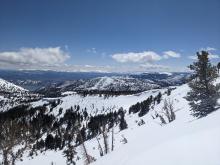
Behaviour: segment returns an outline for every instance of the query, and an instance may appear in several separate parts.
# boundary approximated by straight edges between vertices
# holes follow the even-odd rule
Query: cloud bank
[[[152,51],[143,51],[145,52],[134,53],[136,52],[120,53],[114,54],[113,53],[112,58],[118,62],[124,63],[129,62],[139,63],[142,62],[152,62],[156,61],[161,60],[161,56],[156,53]]]
[[[172,58],[180,58],[181,56],[181,54],[173,51],[165,51],[163,56],[165,59]]]
[[[126,63],[130,62],[135,63],[150,63],[164,59],[173,58],[180,58],[181,56],[181,54],[173,51],[166,51],[161,55],[153,51],[145,51],[141,52],[137,52],[119,53],[113,54],[111,57],[116,61],[122,63]]]
[[[5,66],[12,66],[16,67],[25,66],[33,66],[37,67],[46,66],[57,66],[65,63],[66,60],[70,58],[70,57],[67,52],[63,51],[60,47],[51,47],[47,48],[21,48],[20,50],[16,51],[14,51],[0,52],[0,63]]]
[[[70,56],[66,49],[62,50],[61,47],[50,47],[46,48],[22,48],[16,51],[8,51],[0,52],[0,69],[9,69],[32,70],[52,70],[56,71],[79,72],[134,72],[157,71],[172,71],[171,67],[160,65],[153,63],[163,59],[174,58],[178,58],[182,55],[173,51],[167,51],[162,53],[161,55],[153,51],[134,52],[122,53],[118,53],[111,56],[114,60],[120,63],[123,63],[123,65],[108,66],[80,65],[67,64],[67,62],[70,58]],[[96,51],[95,49],[91,49],[94,54]]]

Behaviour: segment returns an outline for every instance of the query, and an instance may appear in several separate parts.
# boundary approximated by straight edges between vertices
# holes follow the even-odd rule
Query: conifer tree
[[[218,72],[219,74],[220,66],[220,61],[217,65]]]
[[[120,130],[123,130],[128,128],[127,122],[126,121],[124,117],[125,117],[125,115],[124,111],[121,111],[120,116],[120,121],[119,126]]]
[[[193,78],[190,83],[189,81],[189,86],[191,89],[190,93],[189,91],[186,99],[188,100],[191,107],[192,115],[196,117],[201,117],[205,116],[215,110],[215,107],[218,96],[219,85],[214,85],[213,83],[216,79],[218,76],[217,70],[216,66],[211,65],[211,64],[208,57],[208,52],[204,51],[200,52],[197,52],[197,54],[198,60],[188,67],[194,72],[193,77]]]
[[[162,95],[160,91],[156,97],[157,104],[159,104],[161,101]]]

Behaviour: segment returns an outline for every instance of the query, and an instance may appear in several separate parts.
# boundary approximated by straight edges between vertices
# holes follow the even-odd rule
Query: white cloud
[[[218,49],[211,47],[207,47],[206,50],[209,51],[214,51]]]
[[[112,55],[112,58],[118,62],[123,63],[129,62],[138,63],[150,63],[164,59],[173,58],[180,58],[181,56],[181,54],[170,50],[171,51],[167,51],[163,52],[163,55],[159,55],[159,54],[153,51],[135,52],[121,53],[117,53]]]
[[[182,68],[178,69],[176,68],[174,69],[168,66],[155,64],[155,62],[171,58],[180,58],[181,56],[181,54],[174,51],[169,50],[162,53],[161,55],[153,51],[136,52],[120,53],[113,54],[111,57],[116,61],[122,63],[129,63],[129,66],[128,64],[120,65],[120,66],[117,70],[117,71],[130,72],[139,72],[158,71],[178,71],[183,70]],[[139,65],[135,64],[138,63],[139,63]]]
[[[219,57],[219,55],[214,54],[210,54],[209,57],[211,59],[218,59]]]
[[[21,48],[20,50],[16,51],[12,51],[0,52],[0,60],[1,64],[7,67],[8,66],[12,66],[18,68],[24,66],[38,67],[45,66],[56,66],[64,63],[70,57],[67,52],[65,52],[59,47],[50,47],[48,48]]]
[[[145,51],[143,52],[137,52],[139,53],[135,52],[121,53],[114,54],[113,53],[112,58],[118,62],[123,63],[129,62],[138,63],[148,62],[152,62],[156,61],[161,60],[162,57],[156,53],[152,51]]]
[[[188,56],[189,59],[196,60],[197,58],[197,56],[193,55],[195,56]]]
[[[173,51],[167,51],[163,52],[164,55],[162,56],[166,59],[171,58],[180,58],[181,56],[181,54]]]
[[[89,72],[93,71],[98,72],[135,72],[158,71],[168,71],[173,70],[166,66],[154,64],[155,62],[166,58],[162,57],[166,54],[170,58],[177,58],[175,52],[171,51],[164,52],[162,55],[160,55],[153,51],[146,51],[137,53],[133,52],[123,53],[118,53],[111,56],[114,60],[121,63],[125,63],[122,65],[110,66],[104,66],[82,65],[77,65],[67,64],[66,62],[70,57],[67,51],[68,48],[66,46],[63,50],[59,47],[51,47],[47,48],[22,48],[17,51],[8,51],[0,52],[0,69],[21,69],[28,70],[26,69],[35,70],[47,70],[64,71],[68,71],[72,72],[74,71]],[[101,56],[105,57],[107,53],[102,53]],[[96,49],[94,47],[93,52],[96,52]],[[127,62],[131,62],[128,65]]]
[[[96,54],[97,52],[96,48],[90,48],[92,49],[87,49],[88,54],[89,53],[93,53]]]
[[[200,51],[203,51],[201,50],[206,51],[216,51],[218,49],[211,47],[207,47],[205,48],[200,48]]]
[[[211,54],[210,53],[208,57],[210,58],[208,59],[218,59],[219,57],[219,55]],[[196,60],[198,59],[196,55],[192,56],[188,56],[189,59]]]

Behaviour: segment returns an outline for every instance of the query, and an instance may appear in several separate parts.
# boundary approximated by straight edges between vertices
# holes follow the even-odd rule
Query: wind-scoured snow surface
[[[206,117],[199,119],[193,118],[190,114],[190,108],[187,101],[184,98],[190,89],[187,85],[182,85],[173,90],[170,96],[164,94],[165,90],[151,90],[137,95],[123,96],[106,98],[106,99],[96,96],[88,96],[84,98],[80,97],[79,95],[73,94],[62,98],[62,104],[57,107],[58,110],[60,106],[68,108],[72,105],[78,103],[83,107],[87,107],[87,111],[91,110],[91,114],[96,113],[96,108],[101,110],[103,106],[110,107],[114,105],[117,107],[121,107],[121,106],[127,110],[129,106],[139,101],[146,99],[151,95],[155,95],[160,91],[163,95],[161,103],[155,106],[148,114],[141,118],[138,117],[137,114],[126,114],[126,120],[128,124],[128,130],[120,131],[116,128],[114,137],[115,147],[114,151],[102,157],[99,156],[98,145],[95,139],[90,140],[85,143],[86,146],[90,155],[96,158],[94,165],[147,165],[145,164],[155,165],[220,165],[220,110],[215,111]],[[23,162],[18,162],[19,165],[32,165],[47,164],[62,165],[66,165],[66,160],[60,151],[50,151],[43,154],[40,154],[33,159],[29,158],[24,158]],[[173,104],[176,115],[176,120],[169,124],[161,126],[159,120],[151,117],[155,115],[155,112],[163,114],[161,111],[164,99],[169,99],[173,101]],[[80,147],[77,148],[79,159],[76,163],[78,165],[84,165]],[[145,124],[138,127],[137,122],[141,119],[145,120]],[[123,144],[121,141],[125,137],[129,143]],[[36,106],[43,103],[43,101],[34,103]],[[109,140],[111,140],[111,136],[109,134]]]
[[[27,91],[25,89],[16,85],[5,80],[0,78],[0,91],[3,92],[10,92],[8,93],[14,92],[18,92]]]

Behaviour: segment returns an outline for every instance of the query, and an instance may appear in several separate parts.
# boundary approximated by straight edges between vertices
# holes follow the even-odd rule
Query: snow
[[[91,90],[110,90],[114,89],[116,91],[121,91],[125,90],[132,91],[138,91],[136,90],[142,91],[160,87],[160,86],[153,82],[153,81],[145,79],[138,79],[127,76],[113,76],[109,77],[105,76],[103,77],[99,77],[87,80],[81,85],[76,88],[76,89]]]
[[[72,91],[65,91],[67,92],[63,92],[61,95],[63,96],[76,94],[76,92]]]
[[[5,98],[2,96],[0,96],[0,100],[4,100]]]
[[[75,93],[72,93],[68,92],[63,94],[68,94],[63,97],[59,98],[61,99],[61,104],[54,108],[53,113],[58,114],[60,108],[67,109],[68,109],[75,106],[73,105],[80,105],[81,109],[87,109],[88,113],[93,114],[101,113],[118,110],[121,106],[122,107],[127,110],[130,106],[146,99],[150,96],[150,95],[155,96],[160,92],[164,93],[167,89],[153,89],[155,90],[151,90],[136,94],[132,95],[124,95],[109,97],[107,98],[103,96],[95,95],[83,97]],[[45,100],[52,100],[50,99],[43,99],[41,100],[33,103],[31,104],[35,107],[41,105],[42,105],[48,101]]]
[[[201,119],[188,123],[182,123],[174,122],[164,127],[158,128],[150,126],[143,128],[135,130],[132,132],[132,135],[127,135],[128,139],[128,143],[122,147],[106,156],[93,164],[95,165],[103,165],[101,164],[110,165],[114,164],[123,165],[131,165],[135,164],[142,165],[148,164],[161,165],[193,165],[197,164],[202,165],[220,165],[220,126],[219,128],[220,110],[203,119]],[[133,136],[133,139],[128,137]]]
[[[0,90],[2,90],[8,92],[13,92],[24,91],[28,91],[26,90],[25,89],[14,84],[0,78]]]
[[[137,114],[126,114],[126,120],[128,124],[128,129],[120,132],[116,127],[115,132],[115,150],[100,158],[96,139],[91,139],[85,143],[89,154],[98,160],[92,164],[97,165],[144,165],[148,164],[155,165],[207,165],[220,165],[220,110],[214,112],[206,117],[199,119],[193,118],[190,114],[190,108],[187,101],[184,98],[189,90],[189,86],[185,84],[172,91],[170,97],[163,93],[168,89],[158,89],[146,91],[139,94],[106,98],[97,96],[89,96],[83,97],[73,93],[67,96],[61,97],[61,104],[56,107],[52,113],[58,113],[60,106],[64,109],[70,108],[72,106],[79,104],[81,108],[87,108],[90,114],[102,113],[103,106],[107,110],[115,110],[121,107],[127,110],[132,105],[138,102],[146,99],[151,95],[156,96],[160,91],[163,95],[161,103],[153,107],[148,114],[141,118],[138,117]],[[66,161],[61,151],[49,151],[43,154],[40,154],[32,159],[25,157],[23,161],[16,164],[20,165],[30,165],[46,164],[65,165]],[[161,126],[159,120],[151,117],[155,115],[155,112],[163,114],[161,111],[164,99],[169,99],[173,101],[173,104],[176,115],[176,120],[166,125]],[[75,162],[78,165],[83,165],[83,161],[81,157],[81,149],[79,146],[77,149],[79,160]],[[33,103],[33,105],[40,105],[46,102],[46,99]],[[137,122],[141,119],[145,120],[145,124],[138,127]],[[121,141],[123,136],[129,141],[125,145]],[[101,143],[102,145],[102,138],[99,136]],[[111,140],[111,136],[109,136],[109,140]]]
[[[53,151],[48,151],[45,153],[41,154],[33,159],[29,158],[24,159],[24,160],[17,163],[19,165],[39,165],[39,164],[44,165],[46,165],[44,164],[49,165],[53,163],[53,165],[65,165],[66,163],[65,164],[66,159],[63,156],[62,152],[60,151],[55,152]]]
[[[174,105],[174,109],[176,110],[177,120],[169,124],[162,127],[156,124],[149,120],[145,125],[137,129],[133,129],[132,131],[125,130],[124,136],[128,139],[128,143],[126,145],[122,146],[115,151],[104,157],[103,157],[93,164],[96,165],[110,165],[114,164],[121,165],[131,165],[135,164],[142,165],[148,164],[159,165],[193,165],[197,164],[202,165],[220,165],[220,127],[219,123],[220,119],[220,111],[217,111],[204,118],[200,119],[193,119],[191,115],[190,117],[189,106],[187,102],[184,97],[189,89],[187,85],[183,85],[171,92],[173,93],[166,98],[171,98],[175,100]]]
[[[96,85],[90,88],[93,89],[99,89],[99,88],[103,89],[107,86],[113,83],[114,83],[114,79],[109,77],[101,77],[99,81],[95,84]]]
[[[159,72],[159,74],[166,74],[170,76],[173,74],[170,72]]]

